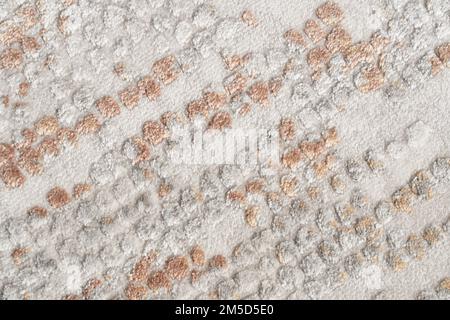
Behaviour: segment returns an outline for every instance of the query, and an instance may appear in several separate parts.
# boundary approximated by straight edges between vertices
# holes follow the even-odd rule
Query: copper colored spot
[[[229,191],[227,194],[227,199],[231,200],[232,201],[236,201],[240,203],[244,203],[245,201],[245,195],[243,192],[237,191]]]
[[[48,214],[47,209],[44,208],[39,206],[35,206],[31,208],[30,208],[27,213],[31,216],[40,218],[44,218],[47,217]]]
[[[137,150],[137,157],[134,161],[134,164],[144,161],[148,160],[150,157],[150,148],[146,142],[145,141],[145,140],[139,137],[136,137],[132,140]]]
[[[11,69],[19,67],[22,64],[23,60],[23,55],[21,51],[17,49],[10,48],[3,51],[0,55],[0,69]]]
[[[13,260],[14,264],[18,266],[19,265],[23,262],[22,261],[23,256],[27,254],[30,250],[30,249],[22,247],[21,247],[14,249],[12,253],[11,252],[11,257]]]
[[[269,87],[267,83],[263,82],[258,82],[253,85],[250,88],[248,93],[251,99],[256,103],[258,103],[264,106],[267,106],[269,102]]]
[[[149,276],[147,283],[148,287],[153,290],[157,290],[162,288],[169,289],[171,286],[171,282],[166,272],[162,271],[156,271]]]
[[[254,179],[256,180],[252,180],[246,183],[245,190],[246,188],[246,192],[251,193],[260,193],[262,192],[265,185],[264,180],[260,179]]]
[[[450,60],[450,43],[444,43],[436,48],[436,54],[442,62],[443,63],[446,65]]]
[[[125,292],[125,294],[128,300],[144,300],[148,293],[148,289],[145,286],[137,284],[130,284],[126,287]]]
[[[60,208],[66,205],[71,201],[70,196],[63,188],[59,187],[54,187],[54,188],[50,190],[47,194],[47,200],[52,207],[55,208]]]
[[[91,296],[95,289],[99,287],[102,283],[102,281],[98,279],[94,278],[95,279],[91,279],[87,282],[82,291],[82,294],[85,299],[89,298]]]
[[[211,120],[208,125],[208,128],[211,129],[221,130],[227,128],[231,128],[232,121],[231,116],[229,113],[225,112],[220,112],[216,114],[215,114]]]
[[[130,280],[133,281],[144,281],[148,278],[150,265],[155,260],[156,256],[155,252],[151,252],[140,259],[135,265],[130,275]]]
[[[84,194],[88,192],[92,189],[92,185],[91,185],[87,183],[78,183],[80,184],[76,184],[73,189],[73,196],[76,200],[77,199],[81,198]]]
[[[114,117],[120,114],[120,108],[116,101],[111,97],[109,96],[105,96],[96,101],[96,105],[100,113],[105,117],[109,118]]]
[[[161,198],[163,198],[167,196],[172,190],[173,189],[171,185],[166,183],[161,183],[158,189],[158,196]]]
[[[349,64],[351,69],[352,68],[353,68],[360,63],[365,62],[371,62],[374,58],[374,51],[372,47],[369,43],[365,42],[362,42],[355,44],[345,49],[344,56],[346,60]]]
[[[167,134],[166,130],[162,124],[156,121],[148,121],[144,123],[143,128],[143,136],[145,140],[154,145],[160,144],[167,136]]]
[[[152,78],[148,76],[145,77],[139,81],[138,86],[139,89],[142,95],[145,95],[151,101],[153,101],[161,95],[161,89],[159,84]]]
[[[208,106],[204,99],[199,99],[193,101],[189,103],[186,109],[186,111],[188,118],[192,120],[196,115],[202,115],[206,117],[208,114]]]
[[[235,74],[232,80],[225,84],[225,88],[230,96],[233,96],[237,94],[241,93],[245,90],[247,82],[248,79],[240,73],[236,73],[238,74]]]
[[[59,127],[59,123],[56,117],[54,116],[45,116],[36,122],[34,126],[35,130],[38,135],[49,135],[56,134],[57,131]]]
[[[249,10],[245,10],[242,14],[241,17],[242,21],[251,27],[256,27],[258,24],[258,22],[254,14]]]
[[[323,39],[324,39],[325,35],[325,33],[318,23],[314,20],[308,20],[305,24],[304,31],[307,36],[315,43],[317,43]]]
[[[340,26],[337,26],[333,28],[331,32],[327,35],[325,45],[326,47],[331,53],[342,52],[352,44],[352,40],[350,35],[349,34],[345,29]]]
[[[325,143],[321,138],[320,140],[314,141],[302,141],[299,145],[299,147],[302,153],[308,157],[309,159],[313,159],[320,155],[321,153],[325,151]]]
[[[283,36],[288,42],[297,46],[305,47],[306,45],[305,39],[304,38],[302,34],[298,31],[293,29],[289,29],[289,30],[285,32]]]
[[[225,105],[226,101],[226,96],[223,94],[215,92],[206,92],[203,94],[203,98],[206,104],[208,105],[209,109],[217,109]]]
[[[78,139],[78,135],[76,131],[68,128],[60,128],[57,133],[57,138],[60,144],[66,141],[70,143],[71,145],[75,145]]]
[[[25,143],[28,147],[29,146],[34,143],[37,139],[37,135],[35,131],[32,129],[31,129],[25,128],[27,129],[23,129],[21,133],[22,135],[25,139]]]
[[[276,96],[279,92],[282,86],[283,82],[281,77],[277,77],[272,79],[271,79],[268,84],[269,88],[269,92],[274,96]]]
[[[222,255],[215,255],[210,259],[209,264],[210,268],[215,269],[222,269],[227,267],[227,262],[226,258]]]
[[[167,260],[166,263],[165,270],[169,278],[173,279],[180,280],[186,277],[188,273],[189,267],[188,261],[186,257],[180,256],[176,256]]]
[[[56,156],[59,155],[60,151],[60,147],[58,139],[53,137],[47,137],[43,139],[43,141],[39,144],[38,148],[38,152],[42,155]]]
[[[139,88],[134,86],[131,86],[124,90],[119,93],[119,97],[122,102],[128,109],[132,109],[137,106],[140,100],[140,98],[141,94]]]
[[[175,57],[173,56],[168,56],[159,60],[154,63],[152,69],[157,78],[164,84],[167,85],[171,83],[178,78],[179,74],[180,74],[180,70],[176,68],[175,63]]]
[[[205,262],[205,254],[203,250],[200,246],[194,246],[191,251],[190,254],[192,262],[196,265],[200,266],[204,264]]]
[[[8,144],[2,143],[0,145],[0,167],[5,164],[9,162],[12,162],[15,156],[15,150],[13,146]]]
[[[22,47],[25,52],[31,52],[39,50],[41,47],[41,46],[35,38],[31,37],[23,37],[20,42],[21,42]]]
[[[30,87],[30,83],[26,82],[21,82],[19,86],[19,90],[18,92],[19,96],[24,97],[27,95]]]
[[[289,168],[295,168],[302,159],[303,157],[300,149],[298,148],[292,149],[294,150],[289,151],[282,156],[282,161],[283,165]]]
[[[279,128],[280,137],[285,141],[292,140],[295,136],[296,127],[294,121],[291,119],[282,119]]]
[[[35,149],[31,147],[24,147],[20,152],[18,161],[18,165],[32,175],[36,175],[42,173],[43,168],[42,161],[42,156],[43,154],[37,149]]]
[[[98,119],[92,114],[90,114],[85,116],[85,117],[78,121],[75,127],[77,132],[81,134],[88,134],[97,132],[100,129],[101,125]]]
[[[316,9],[316,14],[318,18],[322,20],[325,24],[332,25],[340,22],[343,18],[343,13],[339,6],[335,3],[330,1],[327,1],[327,2]]]
[[[358,86],[358,88],[361,92],[365,93],[377,90],[381,88],[384,83],[384,75],[382,71],[376,66],[372,66],[363,71],[363,77],[365,78],[365,82],[364,82]]]
[[[24,183],[26,179],[25,178],[22,174],[19,169],[16,165],[12,163],[7,164],[0,167],[0,177],[7,187],[12,188],[16,188],[21,187]]]
[[[258,206],[254,206],[247,208],[245,211],[245,220],[248,225],[252,227],[256,227],[257,225],[257,220],[258,214],[260,210]]]
[[[307,55],[307,62],[312,68],[316,68],[321,65],[326,64],[329,60],[331,56],[331,54],[329,50],[324,47],[317,47],[310,50]]]

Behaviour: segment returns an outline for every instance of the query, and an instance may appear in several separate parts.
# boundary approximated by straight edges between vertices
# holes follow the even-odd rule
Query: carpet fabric
[[[446,0],[351,1],[245,0],[0,0],[0,299],[450,299],[450,2]]]

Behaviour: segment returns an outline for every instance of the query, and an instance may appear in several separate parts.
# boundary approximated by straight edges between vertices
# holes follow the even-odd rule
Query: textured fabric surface
[[[450,299],[450,2],[446,0],[299,1],[295,0],[62,0],[0,0],[0,297],[4,299],[442,299]]]

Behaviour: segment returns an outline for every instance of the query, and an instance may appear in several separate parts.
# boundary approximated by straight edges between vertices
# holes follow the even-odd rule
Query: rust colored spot
[[[232,201],[236,201],[240,203],[244,203],[245,201],[245,195],[244,193],[239,191],[235,191],[231,190],[232,191],[227,192],[227,199],[231,200]]]
[[[135,164],[144,161],[148,160],[150,157],[150,148],[146,142],[145,141],[145,140],[139,137],[135,137],[134,139],[133,137],[133,142],[138,152],[137,157],[133,162]]]

